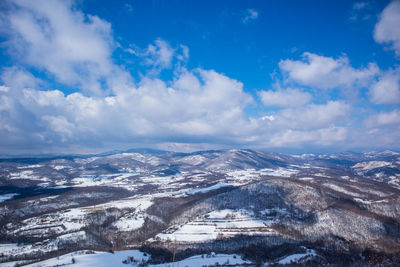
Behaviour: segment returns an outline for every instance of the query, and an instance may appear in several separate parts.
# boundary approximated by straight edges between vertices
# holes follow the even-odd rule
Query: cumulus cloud
[[[277,134],[272,135],[272,138],[270,139],[269,146],[274,147],[296,146],[300,147],[305,144],[308,145],[316,145],[329,146],[334,144],[338,145],[342,145],[347,142],[348,134],[348,128],[344,127],[338,127],[332,126],[330,127],[306,131],[287,129]]]
[[[246,24],[258,18],[259,14],[255,9],[248,9],[247,8],[246,13],[242,20],[242,23]]]
[[[356,69],[351,66],[347,57],[343,56],[336,59],[331,57],[326,57],[311,53],[304,52],[301,60],[294,60],[288,59],[279,61],[279,68],[287,75],[288,80],[296,82],[301,85],[322,89],[343,88],[350,88],[367,86],[371,81],[379,72],[378,66],[374,63],[370,63],[366,68]]]
[[[380,104],[400,104],[400,68],[399,68],[385,72],[380,76],[378,81],[371,86],[369,92],[370,98],[373,103]]]
[[[367,118],[364,121],[365,128],[354,130],[353,136],[353,144],[360,147],[365,146],[365,142],[369,144],[369,150],[371,147],[375,147],[379,149],[385,148],[386,149],[399,149],[398,142],[400,138],[400,112],[397,108],[391,111],[387,111],[375,112]]]
[[[69,144],[78,142],[86,145],[94,140],[128,142],[133,139],[138,140],[168,140],[177,142],[186,139],[207,138],[222,136],[228,140],[233,140],[242,134],[248,120],[243,111],[244,107],[253,99],[243,91],[243,84],[213,71],[199,70],[182,72],[174,81],[175,86],[171,87],[161,80],[146,78],[141,81],[137,88],[132,88],[115,95],[106,97],[91,97],[76,93],[66,95],[58,90],[41,91],[30,88],[22,88],[20,98],[13,98],[9,91],[2,90],[3,111],[1,128],[3,136],[18,135],[22,138],[28,134],[18,125],[24,121],[23,116],[29,118],[31,127],[29,133],[35,143]],[[18,133],[12,132],[5,129],[5,124],[10,129],[21,129]],[[7,100],[13,102],[6,105]]]
[[[324,104],[309,104],[301,107],[293,108],[285,108],[272,115],[262,117],[256,122],[257,126],[252,139],[255,143],[262,144],[267,147],[299,147],[313,145],[328,146],[334,144],[342,144],[347,141],[349,128],[347,124],[349,113],[352,107],[348,104],[340,101],[329,101]]]
[[[374,36],[375,40],[379,43],[385,44],[389,44],[394,51],[395,51],[396,55],[400,55],[400,26],[399,28],[400,22],[400,1],[393,1],[383,10],[379,17],[379,22],[375,25]]]
[[[380,127],[389,126],[400,126],[400,111],[396,109],[390,112],[383,112],[370,116],[365,122],[366,126],[370,128]]]
[[[155,78],[144,78],[137,86],[110,96],[86,96],[79,92],[66,95],[58,90],[39,90],[21,85],[14,85],[3,79],[4,87],[11,88],[0,92],[1,119],[0,134],[5,137],[0,142],[3,151],[10,145],[15,151],[20,146],[25,149],[51,149],[65,149],[76,146],[97,148],[117,143],[124,144],[132,142],[153,144],[194,143],[213,143],[223,145],[251,145],[265,147],[273,147],[309,144],[329,145],[346,136],[344,127],[335,126],[345,120],[350,107],[343,102],[333,101],[320,105],[310,104],[296,108],[285,108],[267,119],[259,118],[249,118],[244,111],[247,106],[253,102],[252,97],[244,92],[242,83],[211,70],[197,69],[191,71],[187,70],[177,73],[172,82],[165,82]],[[14,71],[14,75],[23,75]],[[13,96],[18,91],[18,97]]]
[[[189,57],[189,47],[180,44],[172,45],[159,38],[143,49],[133,48],[125,50],[136,55],[154,72],[144,76],[134,83],[131,74],[113,62],[112,55],[115,44],[110,23],[97,17],[84,14],[67,1],[35,2],[24,0],[8,2],[2,21],[2,30],[6,38],[6,46],[18,65],[1,69],[0,81],[0,148],[2,152],[62,152],[79,152],[96,149],[104,150],[119,145],[126,148],[132,144],[144,146],[157,144],[161,147],[197,147],[228,146],[278,147],[319,145],[326,146],[345,144],[354,136],[351,123],[353,108],[350,103],[339,100],[331,101],[327,100],[322,104],[312,103],[313,95],[300,88],[308,86],[322,89],[363,87],[371,84],[380,72],[377,66],[372,64],[360,69],[351,66],[347,57],[332,58],[305,52],[301,60],[282,60],[279,66],[289,82],[296,82],[296,87],[257,92],[259,99],[266,107],[280,107],[278,111],[270,113],[259,111],[256,117],[246,114],[247,108],[257,102],[245,91],[242,83],[218,72],[201,68],[187,69],[185,65]],[[371,102],[387,104],[389,100],[385,94],[389,93],[392,103],[398,91],[391,82],[397,74],[397,70],[386,72],[370,90]],[[385,114],[377,114],[365,122],[370,133],[366,135],[376,138],[385,134],[377,125],[397,125],[398,110]],[[46,75],[54,76],[60,84],[78,88],[73,93],[56,89]],[[162,81],[157,75],[163,69],[172,69],[172,79]],[[386,144],[398,144],[395,134],[384,139]],[[43,71],[42,80],[27,70],[32,69]],[[248,11],[249,20],[257,18],[258,13]],[[387,89],[387,84],[392,85],[392,89]]]
[[[304,92],[300,90],[288,88],[289,89],[281,89],[273,91],[272,90],[266,91],[261,91],[258,93],[260,97],[262,102],[265,106],[288,107],[301,106],[309,102],[312,98],[311,94]]]
[[[115,67],[110,60],[113,45],[111,25],[97,16],[86,15],[72,7],[71,1],[36,1],[19,0],[8,2],[8,8],[2,22],[4,30],[8,35],[7,45],[10,51],[23,62],[47,71],[54,75],[60,82],[79,87],[88,91],[99,93],[102,89],[101,80],[107,77]]]
[[[342,124],[346,121],[347,116],[350,110],[350,105],[345,103],[341,101],[330,101],[325,104],[310,104],[306,106],[298,108],[291,108],[282,110],[275,118],[276,118],[274,122],[282,127],[285,126],[286,128],[308,130],[312,129],[325,128],[339,123]]]

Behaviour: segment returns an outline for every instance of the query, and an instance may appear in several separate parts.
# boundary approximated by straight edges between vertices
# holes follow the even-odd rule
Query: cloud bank
[[[138,57],[148,69],[148,73],[136,81],[124,67],[115,63],[112,56],[118,45],[113,36],[112,25],[99,17],[83,13],[70,1],[36,2],[21,0],[7,2],[7,9],[1,19],[2,33],[6,38],[6,50],[15,60],[15,66],[4,67],[1,71],[0,96],[0,149],[2,153],[82,152],[134,146],[169,147],[190,149],[228,147],[277,148],[303,148],[312,147],[341,149],[370,147],[372,139],[376,148],[400,148],[399,140],[400,126],[399,112],[395,105],[400,104],[399,69],[382,70],[373,62],[361,68],[353,67],[346,55],[335,58],[306,52],[298,59],[282,59],[278,65],[282,78],[277,80],[276,89],[260,90],[254,95],[247,92],[243,83],[216,71],[202,68],[189,69],[183,64],[173,64],[174,60],[186,63],[189,59],[189,48],[181,43],[174,48],[165,40],[159,38],[142,50],[134,45],[123,50]],[[337,89],[361,92],[366,91],[365,98],[371,105],[388,105],[393,110],[385,111],[369,110],[359,117],[360,111],[350,98],[331,98],[331,92]],[[375,37],[378,42],[390,42],[396,51],[396,34],[383,30],[397,11],[398,2],[394,2],[383,11],[375,30]],[[162,79],[160,73],[164,69],[173,69],[173,77],[168,80]],[[257,19],[258,13],[249,8],[247,20]],[[246,109],[259,106],[258,115],[249,115]],[[54,84],[66,85],[68,89],[53,88]]]

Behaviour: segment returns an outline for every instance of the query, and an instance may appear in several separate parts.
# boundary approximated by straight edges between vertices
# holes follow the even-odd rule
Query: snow
[[[113,207],[120,209],[135,209],[135,211],[129,214],[125,215],[113,224],[120,230],[127,231],[137,229],[141,227],[145,221],[146,213],[145,214],[146,209],[150,207],[154,203],[151,201],[151,197],[145,197],[143,198],[129,198],[121,200],[108,202],[108,203],[95,206],[91,208],[86,208],[87,211],[99,209],[105,209]]]
[[[303,177],[298,179],[303,180],[307,181],[310,180],[311,181],[315,179],[311,177]]]
[[[253,262],[246,260],[242,260],[240,256],[235,254],[212,254],[210,255],[199,255],[193,256],[183,260],[173,263],[169,263],[154,265],[149,266],[160,267],[185,266],[214,266],[218,264],[224,265],[223,264],[235,265],[239,265],[250,264]]]
[[[136,217],[124,218],[126,217],[121,218],[115,223],[114,224],[119,230],[123,231],[127,231],[134,230],[140,228],[143,224],[145,220],[145,217],[143,216],[139,216],[141,217]]]
[[[372,169],[384,167],[392,165],[391,164],[391,162],[381,161],[370,161],[368,162],[363,162],[355,164],[352,168],[360,168],[364,170],[372,170]]]
[[[198,155],[192,155],[184,157],[178,161],[181,162],[193,165],[199,165],[203,163],[207,160],[204,156]]]
[[[131,264],[133,263],[125,264],[122,262],[132,256],[136,264],[147,262],[151,257],[138,250],[131,250],[115,251],[114,253],[83,250],[85,251],[78,251],[32,264],[26,266],[33,267],[67,266],[75,266],[79,267],[94,266],[98,267],[119,266],[124,267],[133,265]],[[153,265],[148,265],[153,267],[178,266],[214,266],[218,263],[219,264],[244,265],[253,263],[250,261],[241,259],[240,255],[232,254],[219,254],[211,253],[211,255],[206,254],[193,256],[180,261]],[[75,264],[71,264],[74,258]]]
[[[252,180],[259,179],[260,177],[260,173],[254,169],[247,169],[245,170],[239,170],[231,171],[226,173],[228,177],[232,179],[239,185],[243,184],[243,182],[251,181]]]
[[[34,168],[38,168],[42,167],[42,165],[36,164],[33,165],[19,166],[18,169],[25,169]]]
[[[61,170],[65,168],[67,168],[67,166],[65,166],[57,165],[52,167],[56,170]]]
[[[122,172],[120,173],[109,174],[103,175],[82,175],[71,180],[75,187],[81,187],[100,186],[105,186],[122,187],[130,190],[134,189],[137,185],[137,183],[134,183],[134,180],[130,180],[130,177],[134,176],[139,174],[139,172]]]
[[[78,231],[85,226],[83,220],[86,213],[80,208],[76,208],[74,209],[66,210],[58,212],[50,213],[43,215],[39,217],[35,217],[29,218],[23,221],[24,226],[18,228],[15,233],[23,231],[33,231],[37,229],[41,229],[45,226],[47,228],[51,228],[58,233],[74,231]],[[66,229],[61,228],[62,224]]]
[[[9,179],[37,179],[44,180],[44,177],[40,177],[36,175],[33,174],[35,173],[31,170],[23,170],[25,171],[18,172],[14,172],[9,174]],[[47,178],[46,180],[48,180]]]
[[[78,231],[80,232],[76,232],[63,235],[57,237],[56,239],[56,243],[63,242],[68,242],[73,241],[78,242],[84,240],[86,237],[86,235],[85,231]]]
[[[18,248],[18,244],[16,243],[9,243],[7,244],[0,244],[0,251],[5,254],[8,254],[14,250]]]
[[[115,226],[124,231],[131,230],[139,228],[143,225],[145,217],[145,210],[152,205],[151,197],[146,197],[142,198],[128,198],[116,201],[113,201],[103,204],[78,208],[74,208],[51,213],[45,214],[41,216],[29,218],[21,222],[24,224],[13,231],[16,234],[23,231],[29,231],[33,232],[40,229],[50,229],[56,233],[60,234],[69,232],[78,231],[84,227],[87,222],[85,218],[87,214],[97,210],[104,210],[108,208],[128,209],[126,208],[134,209],[134,212],[125,215],[116,222]]]
[[[299,254],[295,254],[287,256],[279,261],[278,263],[281,264],[289,264],[292,262],[296,262],[303,261],[310,258],[315,256],[317,255],[314,250],[307,250],[307,252],[305,253]]]
[[[221,183],[223,182],[218,182],[217,184],[207,187],[204,188],[192,189],[187,192],[186,193],[186,194],[190,194],[205,193],[213,190],[217,190],[217,189],[229,186],[229,184]]]
[[[157,235],[156,238],[163,240],[171,240],[181,242],[201,242],[216,239],[220,237],[232,237],[239,234],[254,235],[268,235],[275,231],[268,227],[272,224],[272,221],[256,219],[252,213],[246,210],[237,210],[225,209],[223,210],[217,210],[206,214],[205,216],[197,218],[192,221],[185,224],[173,227]]]
[[[396,176],[390,176],[389,179],[388,184],[390,184],[399,189],[400,189],[400,177],[397,173]]]
[[[384,199],[373,201],[364,200],[360,198],[354,198],[354,200],[356,200],[358,202],[365,204],[381,203],[386,203],[389,201],[386,199]]]
[[[72,179],[72,181],[71,182],[75,184],[75,186],[83,187],[96,186],[103,185],[107,184],[108,180],[109,179],[104,179],[104,177],[94,177],[87,175],[89,176],[80,177]]]
[[[15,196],[19,194],[16,193],[8,193],[10,194],[6,194],[0,195],[0,203],[13,198]]]
[[[19,245],[12,243],[14,244],[0,244],[0,252],[4,255],[6,260],[9,256],[21,256],[31,254],[33,255],[39,253],[47,253],[52,251],[56,251],[58,249],[57,245],[56,240],[51,241],[45,244],[40,242],[41,243],[37,245],[31,244],[23,244]],[[1,263],[0,266],[14,266],[15,263],[21,263],[25,261],[19,261],[14,263],[10,262],[6,263]],[[60,242],[60,240],[57,241]]]
[[[272,169],[268,168],[262,169],[260,170],[260,174],[274,176],[286,177],[290,177],[291,175],[299,173],[298,172],[298,170],[291,169],[285,168],[281,168],[281,167],[277,169]]]
[[[268,266],[273,265],[280,264],[284,265],[289,264],[295,264],[304,263],[313,258],[314,257],[319,256],[315,251],[311,249],[307,249],[306,247],[302,247],[307,250],[306,251],[305,253],[301,253],[289,255],[282,258],[279,261],[275,262],[268,262],[264,263],[264,266]]]
[[[133,208],[137,209],[140,208],[140,210],[144,210],[151,206],[152,205],[151,196],[147,196],[149,197],[135,198],[135,197],[123,199],[122,200],[112,201],[107,203],[94,206],[94,208],[105,208],[103,209],[114,207],[120,209]]]
[[[32,264],[26,266],[35,267],[45,267],[66,265],[77,266],[85,267],[90,266],[102,267],[117,266],[125,267],[129,265],[123,263],[124,260],[132,256],[140,263],[144,260],[148,262],[149,256],[144,256],[144,253],[137,250],[124,250],[122,251],[115,251],[114,253],[104,252],[94,252],[94,254],[85,254],[89,251],[79,251],[63,255],[58,257]],[[75,259],[75,264],[72,264],[72,259]]]
[[[334,184],[324,183],[323,185],[336,191],[347,194],[353,196],[357,197],[361,197],[361,195],[357,193],[349,191],[344,188]]]
[[[30,263],[33,261],[13,261],[9,262],[5,262],[0,264],[1,267],[9,267],[22,266],[28,264],[26,263]]]
[[[370,204],[373,202],[365,200],[364,200],[360,198],[354,198],[354,200],[356,200],[358,202],[365,204]]]

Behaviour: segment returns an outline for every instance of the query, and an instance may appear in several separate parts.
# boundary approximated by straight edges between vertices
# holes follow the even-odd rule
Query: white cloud
[[[48,122],[47,126],[56,133],[58,133],[59,134],[61,138],[61,142],[65,142],[69,137],[73,136],[74,126],[74,124],[70,123],[65,117],[61,116],[56,116],[46,115],[41,118],[45,121]]]
[[[363,87],[368,85],[375,76],[379,73],[379,69],[375,63],[370,63],[367,68],[356,69],[351,66],[347,57],[343,56],[337,59],[322,56],[307,52],[302,55],[302,60],[294,60],[288,59],[280,61],[279,66],[282,71],[287,74],[289,80],[293,81],[305,86],[309,86],[322,89]]]
[[[184,45],[180,45],[180,47],[182,51],[182,53],[177,55],[178,60],[183,61],[187,61],[189,58],[189,49],[188,47]]]
[[[145,56],[149,56],[146,59],[146,63],[150,65],[153,65],[158,66],[162,68],[170,68],[171,66],[172,60],[174,53],[174,49],[172,49],[168,43],[160,39],[157,39],[154,43],[149,45],[146,52],[145,51]]]
[[[350,110],[350,106],[344,102],[338,101],[330,101],[325,104],[310,104],[306,106],[298,108],[291,108],[283,110],[275,116],[276,120],[274,122],[279,125],[284,126],[290,129],[295,129],[308,130],[313,129],[324,128],[338,124],[343,124],[348,116]]]
[[[17,67],[7,67],[9,68],[4,68],[2,69],[1,78],[2,81],[15,91],[19,91],[24,88],[29,87],[35,88],[42,84],[41,80],[35,77],[30,73]]]
[[[382,12],[378,22],[375,26],[374,35],[375,40],[379,43],[390,44],[395,51],[396,55],[400,55],[400,26],[399,28],[400,22],[400,1],[392,1]]]
[[[38,67],[54,75],[60,82],[75,86],[90,92],[100,93],[102,89],[100,80],[106,78],[115,68],[110,59],[114,43],[110,24],[96,16],[86,15],[73,8],[70,1],[47,1],[41,0],[37,1],[17,0],[10,2],[11,8],[4,14],[2,23],[9,38],[7,44],[8,48],[22,61],[33,66]]]
[[[246,24],[258,18],[259,14],[255,9],[248,9],[247,8],[246,13],[242,20],[242,23]]]
[[[246,131],[247,118],[243,111],[246,105],[252,101],[251,97],[243,92],[243,84],[213,71],[199,69],[191,72],[187,71],[181,73],[174,81],[175,86],[170,87],[164,82],[160,80],[147,78],[143,79],[137,88],[122,91],[113,96],[103,97],[91,97],[76,93],[67,95],[57,90],[41,91],[33,89],[23,89],[20,98],[13,98],[10,92],[3,92],[5,98],[1,101],[13,100],[11,105],[6,105],[2,116],[3,124],[0,128],[6,138],[11,134],[24,138],[27,134],[19,124],[24,123],[33,126],[29,131],[33,143],[60,143],[69,144],[79,142],[85,143],[89,140],[101,140],[105,142],[128,142],[133,139],[138,140],[169,140],[178,141],[182,139],[210,138],[214,136],[221,136],[232,141]],[[3,125],[21,130],[17,133],[7,132]],[[24,121],[21,111],[30,123]]]
[[[370,87],[369,94],[370,98],[373,103],[380,104],[400,104],[400,68],[396,68],[398,69],[388,71],[384,73],[380,76],[378,81]]]
[[[6,86],[1,85],[0,88],[0,92],[8,92],[9,90],[10,89]]]
[[[253,145],[259,147],[300,146],[306,144],[328,145],[340,141],[347,136],[346,128],[342,126],[350,111],[349,105],[338,101],[332,101],[322,105],[309,104],[299,108],[286,108],[275,114],[253,119],[247,116],[243,110],[254,100],[243,91],[243,84],[226,76],[210,70],[197,69],[192,71],[185,70],[178,73],[172,82],[168,83],[155,78],[144,78],[137,87],[122,90],[111,96],[85,96],[79,92],[67,95],[58,90],[41,91],[33,88],[22,88],[16,91],[5,81],[4,86],[11,87],[9,91],[0,93],[1,113],[0,134],[5,137],[0,142],[3,151],[7,151],[7,146],[13,145],[11,150],[18,150],[18,145],[25,149],[37,145],[37,152],[46,149],[70,149],[75,146],[88,148],[112,147],[112,144],[126,144],[130,142],[156,144],[187,143],[212,143],[224,146],[235,145]],[[15,91],[21,92],[17,98],[12,95]]]
[[[331,146],[332,144],[343,145],[348,140],[350,127],[348,127],[349,115],[351,110],[351,106],[343,102],[337,101],[330,101],[325,104],[315,105],[317,104],[309,104],[305,106],[296,108],[290,108],[284,109],[272,115],[267,115],[262,117],[256,121],[256,130],[251,132],[252,135],[247,139],[258,146],[273,147],[300,147],[313,145],[322,146]]]
[[[55,151],[80,152],[84,150],[115,148],[115,144],[125,148],[133,143],[144,146],[156,144],[161,147],[218,147],[240,146],[269,147],[321,145],[325,146],[348,145],[351,138],[357,139],[351,124],[354,117],[352,105],[339,100],[318,104],[311,103],[312,95],[300,89],[278,89],[271,91],[261,91],[258,95],[265,106],[280,107],[279,111],[263,115],[259,109],[256,117],[247,116],[246,110],[250,105],[256,103],[250,95],[244,91],[242,83],[215,71],[202,69],[187,70],[185,64],[189,57],[189,48],[179,44],[172,46],[166,41],[158,39],[144,49],[125,49],[143,59],[157,75],[162,69],[172,68],[173,78],[165,82],[152,75],[141,77],[135,84],[131,75],[112,62],[112,53],[115,45],[110,24],[100,18],[83,14],[66,1],[36,2],[17,0],[8,4],[12,6],[3,16],[7,34],[7,46],[17,54],[16,58],[22,65],[2,69],[0,89],[0,148],[2,152],[36,151],[41,152]],[[381,72],[374,63],[360,69],[352,67],[345,56],[335,59],[305,52],[301,60],[282,60],[279,65],[289,81],[301,85],[324,89],[337,88],[356,88],[370,85]],[[397,98],[398,87],[389,82],[397,77],[397,69],[383,73],[381,78],[370,90],[371,101],[386,104]],[[367,145],[371,137],[375,139],[386,135],[378,126],[397,127],[398,110],[391,113],[375,115],[365,122],[370,133],[365,134],[363,144]],[[24,69],[25,64],[53,75],[60,83],[79,87],[75,93],[65,93],[50,86]],[[399,147],[396,134],[385,136],[383,143]],[[258,14],[255,10],[248,10],[249,20],[257,18]],[[387,84],[393,86],[388,91]]]
[[[330,146],[334,144],[343,144],[347,141],[348,135],[348,129],[344,127],[338,127],[332,126],[330,127],[324,128],[307,131],[295,130],[288,129],[281,132],[273,135],[269,143],[269,146],[274,147],[296,146],[300,147],[303,145],[311,144],[315,145]]]
[[[186,46],[181,44],[175,48],[171,47],[169,43],[161,39],[156,39],[153,44],[149,44],[146,49],[141,49],[133,45],[134,49],[130,48],[124,50],[129,53],[139,57],[143,59],[145,65],[151,66],[152,68],[150,71],[154,74],[158,74],[161,70],[165,69],[169,69],[173,67],[173,62],[175,58],[180,62],[186,62],[189,57],[189,48]]]
[[[260,97],[262,102],[265,106],[288,107],[302,106],[310,101],[312,97],[310,94],[296,89],[281,89],[274,91],[271,90],[267,91],[261,91],[258,93]]]
[[[86,96],[79,92],[67,95],[58,90],[43,91],[32,88],[15,88],[9,81],[3,83],[9,90],[0,92],[0,135],[4,137],[0,141],[1,151],[18,151],[22,149],[33,149],[42,152],[52,149],[57,151],[75,148],[78,153],[82,148],[102,149],[111,148],[118,144],[140,143],[145,146],[157,144],[160,148],[170,144],[186,144],[191,147],[203,147],[205,143],[214,144],[213,148],[234,146],[275,147],[330,146],[346,145],[352,135],[351,121],[352,109],[349,104],[339,101],[329,101],[323,105],[307,104],[297,107],[284,107],[278,112],[255,118],[249,118],[244,110],[254,100],[243,91],[243,84],[226,76],[210,70],[197,69],[192,71],[185,70],[176,74],[172,82],[165,82],[155,78],[144,78],[137,87],[129,87],[111,96]],[[385,144],[396,144],[396,139],[386,138]],[[385,134],[370,133],[377,138]]]
[[[387,126],[400,126],[400,111],[396,109],[390,112],[383,112],[370,116],[365,122],[366,126],[370,128],[380,127]]]
[[[353,138],[349,141],[355,146],[361,147],[365,147],[369,149],[400,149],[398,140],[400,140],[400,110],[396,109],[387,112],[385,111],[377,112],[369,116],[364,122],[365,128],[355,129],[352,134]]]

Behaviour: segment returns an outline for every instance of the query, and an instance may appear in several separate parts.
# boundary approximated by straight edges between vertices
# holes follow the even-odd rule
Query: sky
[[[77,0],[5,0],[0,2],[0,154],[11,155],[54,153],[60,154],[88,153],[144,147],[176,151],[190,151],[212,149],[246,148],[291,153],[321,153],[345,151],[400,150],[400,1],[283,0],[279,1],[185,1],[137,0],[133,1]]]

